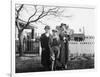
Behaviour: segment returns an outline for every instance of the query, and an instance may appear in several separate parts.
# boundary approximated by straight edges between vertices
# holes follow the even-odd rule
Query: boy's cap
[[[52,32],[56,32],[58,31],[53,29]]]
[[[47,25],[47,27],[46,25],[44,29],[50,29],[50,26]]]

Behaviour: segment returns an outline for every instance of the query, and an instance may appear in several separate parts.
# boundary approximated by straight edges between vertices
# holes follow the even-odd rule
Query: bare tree
[[[20,9],[15,9],[16,11],[15,15],[16,14],[15,20],[15,24],[18,30],[18,35],[19,41],[19,45],[18,49],[20,53],[20,57],[21,56],[23,55],[22,51],[23,53],[22,49],[22,45],[21,40],[22,29],[20,27],[19,20],[20,12],[22,9],[24,5],[23,4],[18,8]]]
[[[16,15],[15,19],[15,23],[18,30],[18,34],[19,44],[19,48],[20,46],[19,51],[21,53],[19,53],[21,57],[23,54],[22,45],[21,40],[22,42],[21,37],[22,33],[24,29],[28,27],[31,23],[34,23],[39,21],[40,23],[40,19],[44,18],[45,17],[50,15],[59,16],[62,12],[63,11],[59,10],[61,8],[56,7],[52,7],[48,8],[43,6],[41,6],[41,11],[38,11],[37,5],[32,6],[34,7],[34,12],[28,19],[24,25],[21,25],[19,21],[24,21],[24,20],[20,18],[20,13],[21,15],[22,10],[25,10],[24,6],[26,5],[22,4],[20,5],[19,5],[18,9],[16,6],[15,9],[15,15]]]

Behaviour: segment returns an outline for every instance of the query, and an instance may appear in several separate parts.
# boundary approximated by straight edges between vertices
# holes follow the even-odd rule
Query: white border
[[[15,25],[14,27],[15,23],[15,9],[14,11],[15,7],[15,2],[13,0],[11,3],[11,8],[12,6],[11,11],[11,15],[12,13],[11,18],[11,26],[12,24],[11,29],[11,33],[12,31],[11,36],[11,42],[12,40],[11,45],[12,49],[11,50],[11,62],[12,60],[11,67],[11,72],[13,77],[15,74]]]
[[[15,7],[15,3],[28,4],[43,5],[48,5],[53,6],[51,5],[55,6],[59,5],[62,6],[62,7],[67,5],[67,7],[75,7],[80,8],[81,7],[82,8],[95,9],[95,8],[94,4],[93,6],[91,5],[89,5],[85,4],[87,5],[83,4],[71,4],[67,3],[69,4],[65,3],[55,3],[57,4],[50,2],[51,3],[45,2],[45,3],[40,1],[40,2],[35,1],[31,0],[26,0],[28,1],[22,0],[12,0],[12,4],[11,2],[12,8],[12,29],[11,28],[12,32],[12,45],[11,43],[12,47],[12,53],[11,51],[12,57],[12,64],[11,62],[12,66],[11,70],[12,76],[19,77],[32,77],[36,75],[41,76],[48,76],[48,75],[52,76],[52,75],[56,76],[56,73],[59,77],[63,75],[66,76],[66,72],[68,77],[71,76],[73,75],[71,74],[79,74],[77,76],[81,77],[82,75],[83,74],[89,72],[87,73],[92,73],[93,71],[93,73],[97,71],[98,70],[93,70],[95,69],[91,70],[91,69],[86,70],[88,69],[84,70],[74,70],[60,71],[58,73],[58,70],[55,74],[55,72],[39,72],[35,73],[37,72],[23,73],[15,74],[15,26],[14,27],[13,25],[15,25]],[[97,69],[97,67],[95,68]],[[97,66],[97,63],[96,64]]]

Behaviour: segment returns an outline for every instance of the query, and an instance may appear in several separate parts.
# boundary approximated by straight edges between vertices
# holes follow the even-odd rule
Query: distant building
[[[32,39],[34,39],[35,29],[36,27],[37,29],[37,27],[31,24],[29,25],[23,30],[26,31],[27,36],[28,35],[28,33],[31,38]],[[20,27],[24,27],[26,23],[25,21],[21,21],[20,19],[19,23]],[[16,31],[16,40],[18,37],[18,31]],[[24,31],[23,33],[25,33]],[[29,33],[29,31],[30,31],[30,32]]]
[[[94,43],[94,41],[95,37],[93,36],[85,36],[85,42],[89,43],[90,44]]]
[[[85,35],[82,33],[75,33],[71,35],[70,38],[72,40],[77,41],[81,41],[85,40]]]

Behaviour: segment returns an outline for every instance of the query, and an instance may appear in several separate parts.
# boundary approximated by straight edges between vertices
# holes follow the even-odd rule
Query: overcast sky
[[[68,24],[71,29],[74,29],[75,33],[79,33],[79,29],[81,28],[82,30],[84,25],[85,33],[87,35],[95,35],[95,31],[93,30],[95,30],[94,17],[94,9],[79,8],[74,8],[68,7],[70,8],[64,8],[64,10],[63,15],[68,16],[72,16],[70,17],[62,17],[58,18],[60,17],[49,16],[42,19],[41,21],[46,24],[50,26],[52,30],[53,28],[54,30],[55,26],[62,24],[60,23],[64,23]],[[21,12],[21,18],[26,21],[27,21],[28,16],[29,16],[34,12],[32,6],[30,5],[25,6],[28,7],[26,9]],[[44,31],[44,26],[46,26],[40,23],[38,24],[34,24],[37,26],[37,30],[39,33],[43,33]]]

